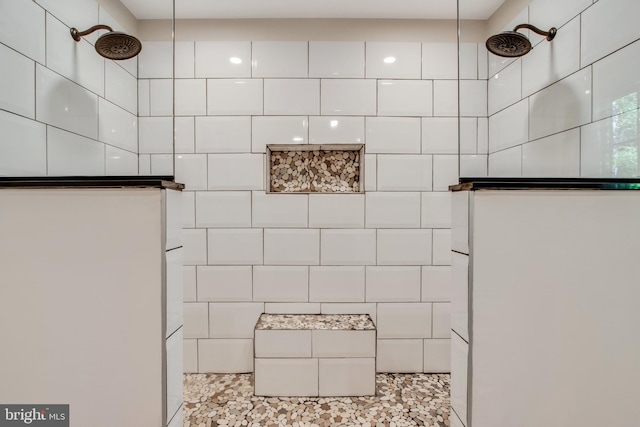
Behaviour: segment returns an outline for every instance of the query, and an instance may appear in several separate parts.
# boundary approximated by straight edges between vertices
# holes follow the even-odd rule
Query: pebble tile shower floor
[[[432,426],[439,427],[450,426],[449,416],[450,406],[450,374],[377,374],[377,395],[369,397],[331,398],[275,398],[257,397],[253,395],[252,374],[185,374],[184,379],[184,427],[246,426],[255,427],[278,427],[282,426],[309,427],[365,426],[370,427]]]

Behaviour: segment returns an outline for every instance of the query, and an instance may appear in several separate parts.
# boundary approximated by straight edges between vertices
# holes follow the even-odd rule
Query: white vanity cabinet
[[[181,185],[155,177],[101,178],[0,178],[0,369],[0,402],[8,404],[69,404],[71,425],[99,427],[164,427],[179,417],[182,401],[182,286]]]
[[[452,309],[452,371],[451,376],[452,426],[479,427],[536,427],[541,425],[594,427],[605,425],[632,427],[638,425],[640,407],[637,402],[640,379],[640,341],[638,337],[640,289],[640,180],[613,180],[489,179],[452,186],[452,239],[454,282]]]

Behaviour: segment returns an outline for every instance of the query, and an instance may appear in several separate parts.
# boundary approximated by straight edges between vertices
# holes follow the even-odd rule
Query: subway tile
[[[92,139],[98,139],[98,97],[80,86],[37,64],[36,69],[36,120],[85,136]]]
[[[251,42],[225,41],[195,41],[195,76],[201,78],[247,78],[251,77]]]
[[[525,97],[579,70],[580,66],[580,58],[576,53],[580,48],[580,18],[576,17],[568,24],[559,29],[557,34],[552,42],[543,41],[539,44],[522,59],[522,95]]]
[[[253,371],[253,339],[202,339],[198,341],[198,351],[199,373],[247,373]]]
[[[395,339],[400,338],[431,338],[432,314],[432,303],[379,303],[377,315],[377,330],[379,339],[391,338]]]
[[[91,43],[84,39],[77,42],[70,36],[68,27],[48,13],[46,21],[47,68],[60,74],[81,86],[100,96],[104,96],[105,72],[105,59],[98,55]]]
[[[176,79],[174,82],[175,87],[174,106],[176,116],[188,116],[207,115],[206,79]]]
[[[419,193],[415,192],[411,193],[400,192],[396,193],[390,192],[372,192],[367,194],[366,199],[366,228],[419,228],[420,224],[421,197]]]
[[[320,237],[319,230],[315,229],[264,229],[264,261],[265,265],[319,265]]]
[[[312,353],[311,350],[312,342],[311,338],[312,330],[255,330],[255,358],[310,358]]]
[[[465,340],[469,340],[469,331],[468,327],[469,319],[468,305],[469,301],[469,256],[455,252],[452,255],[452,269],[453,277],[451,315],[451,329],[457,333],[461,337]]]
[[[195,41],[175,41],[175,78],[192,78],[196,77],[195,73]],[[203,76],[196,76],[201,77]]]
[[[173,49],[171,41],[144,41],[144,47],[138,56],[138,78],[173,78]]]
[[[175,152],[181,154],[194,153],[195,149],[195,117],[177,117],[174,119],[175,129]]]
[[[452,267],[446,266],[423,266],[421,278],[422,284],[421,298],[423,302],[433,301],[446,302],[451,300],[452,286],[453,277],[452,272]]]
[[[581,14],[581,68],[588,65],[624,46],[640,38],[640,28],[636,22],[636,18],[640,13],[640,3],[633,0],[599,0]],[[603,29],[612,29],[604,32]]]
[[[455,42],[431,42],[429,43],[422,43],[422,79],[458,79],[458,48]],[[460,55],[461,59],[465,57]]]
[[[183,228],[195,228],[195,196],[196,192],[190,191],[182,191],[182,220]]]
[[[376,115],[376,80],[340,79],[330,79],[328,80],[322,80],[321,91],[321,115],[328,115],[347,116],[360,115]]]
[[[300,41],[256,41],[252,43],[252,73],[253,77],[308,77],[308,43]]]
[[[252,275],[251,266],[197,266],[198,282],[197,286],[198,292],[198,301],[224,301],[229,302],[252,301]]]
[[[274,314],[320,314],[320,303],[270,303],[266,302],[265,305],[265,313]]]
[[[262,229],[208,229],[208,264],[213,265],[245,265],[262,264],[263,256],[263,233]]]
[[[205,153],[247,153],[251,151],[251,117],[247,116],[225,116],[221,117],[195,117],[195,146],[196,152]]]
[[[433,303],[432,313],[433,317],[432,329],[432,334],[433,338],[451,338],[451,304],[447,302],[444,303]]]
[[[99,97],[98,135],[98,139],[102,142],[133,152],[138,152],[139,148],[139,137],[145,136],[145,143],[148,143],[149,133],[149,128],[144,128],[144,135],[138,128],[138,118],[133,114]],[[172,132],[169,130],[168,140],[172,138]]]
[[[318,228],[364,228],[364,214],[365,196],[362,194],[355,195],[345,194],[311,194],[309,197],[309,227]]]
[[[138,156],[139,155],[107,145],[105,147],[105,175],[110,176],[120,175],[123,176],[134,176],[138,174]]]
[[[364,117],[319,116],[309,117],[309,143],[314,144],[357,144],[364,143]]]
[[[0,110],[0,128],[3,132],[0,136],[0,176],[41,176],[47,174],[47,160],[46,125],[23,117]]]
[[[209,304],[209,338],[253,338],[254,334],[254,329],[259,317],[264,311],[264,304],[255,302],[235,303],[219,303],[213,302]]]
[[[260,79],[209,79],[207,82],[207,115],[261,115],[263,112],[263,81]]]
[[[48,127],[47,132],[47,167],[48,175],[64,175],[68,176],[101,175],[105,175],[105,147],[102,143],[52,127]]]
[[[320,396],[371,396],[376,394],[375,357],[369,357],[365,358],[322,358],[318,359],[319,367],[319,385],[318,391]],[[316,332],[326,332],[324,331],[313,331]]]
[[[202,229],[183,229],[184,265],[202,265],[207,263],[207,239],[206,230]]]
[[[467,418],[468,376],[468,344],[455,334],[452,334],[451,345],[451,371],[455,374],[451,376],[451,399],[452,415],[457,418],[456,415],[466,422]]]
[[[418,154],[421,152],[421,139],[420,118],[414,118],[366,117],[365,121],[366,127],[366,142],[365,149],[367,153],[378,153],[409,154],[413,153]]]
[[[325,303],[321,304],[321,314],[368,314],[374,323],[375,325],[377,318],[376,320],[377,303]]]
[[[366,78],[388,78],[411,79],[421,79],[421,47],[420,43],[400,42],[366,42]]]
[[[137,98],[138,96],[138,117],[146,116],[150,116],[150,79],[138,79]]]
[[[141,154],[171,154],[173,151],[173,121],[171,117],[141,117],[138,119],[139,133],[139,149]],[[105,126],[104,134],[109,135],[109,129]]]
[[[7,111],[33,119],[35,118],[35,65],[33,61],[9,48],[0,43],[0,63],[4,64],[0,72],[0,108]]]
[[[169,154],[151,154],[151,175],[173,175],[173,155]]]
[[[183,274],[183,302],[197,302],[197,294],[196,271],[196,266],[182,266]]]
[[[289,194],[267,194],[264,192],[254,191],[252,197],[252,227],[307,227],[308,213],[308,196],[301,194],[293,196]]]
[[[149,97],[150,111],[149,115],[156,117],[165,116],[165,117],[173,115],[174,102],[173,87],[173,79],[151,79],[149,82]]]
[[[528,141],[529,125],[529,102],[527,98],[494,115],[489,118],[489,153],[491,153],[518,145]]]
[[[196,228],[232,228],[251,227],[251,192],[247,191],[208,191],[206,192],[196,192],[195,207]]]
[[[197,339],[183,339],[183,373],[198,373],[198,368]]]
[[[321,232],[321,265],[374,265],[376,262],[376,230],[361,230],[349,229],[339,230],[323,229]]]
[[[488,158],[489,176],[506,177],[518,177],[522,176],[522,146],[518,146],[509,149],[490,154]]]
[[[423,371],[426,373],[451,373],[451,339],[426,339],[424,342],[424,360]],[[452,416],[457,417],[454,413]]]
[[[448,192],[424,192],[422,196],[421,222],[422,228],[451,228],[451,194]]]
[[[265,79],[264,84],[264,115],[320,115],[320,80],[316,79]]]
[[[640,52],[640,40],[601,60],[593,65],[593,121],[595,121],[632,110],[638,109],[640,105],[637,94],[640,89],[640,62],[639,58]]]
[[[437,118],[422,118],[422,153],[427,154],[458,154],[458,118],[439,117]]]
[[[364,168],[364,189],[368,192],[377,190],[377,155],[373,154],[365,154],[364,159],[364,166],[360,166]]]
[[[45,11],[34,2],[25,2],[5,1],[0,4],[0,42],[8,46],[25,55],[31,59],[41,64],[45,64],[45,42],[46,38],[45,33]]]
[[[351,42],[311,41],[309,44],[309,77],[326,78],[364,78],[365,60],[365,47],[364,42]]]
[[[260,117],[252,117],[251,129],[251,151],[255,153],[265,153],[267,144],[308,144],[309,121],[307,116],[275,117]]]
[[[470,241],[469,236],[471,214],[470,209],[471,204],[469,192],[451,192],[452,230],[452,250],[460,253],[469,254]]]
[[[483,80],[460,80],[460,116],[465,117],[487,116],[487,82]]]
[[[432,256],[433,258],[432,265],[451,265],[451,229],[433,229],[433,249]]]
[[[209,190],[264,190],[264,155],[260,154],[208,154],[208,186]]]
[[[183,336],[182,329],[179,329],[165,341],[165,351],[166,375],[165,380],[166,406],[167,422],[181,408],[183,401]]]
[[[575,129],[525,144],[522,147],[522,175],[530,177],[560,177],[564,176],[569,177],[578,177],[580,174],[580,129]]]
[[[480,60],[479,57],[479,46],[482,46],[484,54],[484,44],[482,44],[463,42],[465,43],[460,43],[459,64],[460,72],[459,70],[460,79],[475,80],[477,79],[482,80],[487,80],[486,71],[486,67],[483,76],[479,77]],[[448,64],[451,64],[450,53],[450,47],[449,49]],[[454,80],[458,78],[457,74],[454,78]],[[485,56],[485,65],[486,65],[486,54]],[[458,57],[454,59],[458,62]],[[423,75],[424,73],[424,65],[423,67]]]
[[[255,390],[254,392],[256,396],[318,396],[318,359],[314,358],[301,358],[297,359],[291,358],[284,359],[272,358],[259,358],[255,360]]]
[[[400,267],[378,266],[368,266],[366,269],[366,302],[420,302],[421,284],[421,272],[420,267]]]
[[[448,155],[433,155],[433,191],[447,191],[450,185],[458,184],[459,180],[458,165],[458,156]]]
[[[483,177],[488,175],[488,157],[485,153],[484,155],[460,155],[460,177]]]
[[[105,61],[105,98],[133,114],[137,114],[137,79],[121,67],[112,61]],[[95,56],[95,51],[91,53]]]
[[[253,266],[253,301],[276,302],[305,302],[309,301],[309,267],[305,266]]]
[[[165,269],[165,287],[164,292],[166,316],[165,337],[174,336],[180,333],[180,340],[182,340],[182,331],[178,331],[183,325],[183,251],[182,247],[175,247],[167,237],[167,242],[166,247],[173,247],[173,250],[166,251],[164,255]],[[174,242],[178,245],[182,242]]]
[[[151,175],[151,155],[147,154],[139,154],[138,157],[138,175],[144,176],[145,175]]]
[[[184,338],[207,338],[209,333],[209,326],[208,303],[198,303],[192,302],[183,304],[184,325],[183,330]]]
[[[361,266],[325,266],[315,267],[311,266],[309,273],[309,301],[314,302],[364,302],[365,298],[365,268]]]
[[[377,231],[377,265],[431,265],[431,256],[432,234],[431,230],[391,229],[382,229]]]
[[[99,14],[98,2],[94,1],[72,0],[37,0],[36,2],[44,9],[63,22],[69,27],[76,26],[80,30],[82,30],[96,24]]]
[[[377,346],[377,372],[392,373],[411,373],[422,372],[423,368],[423,339],[379,339]]]
[[[377,191],[430,191],[432,188],[432,155],[379,155],[377,161]]]
[[[175,156],[175,181],[185,184],[185,190],[207,190],[207,156],[203,154],[179,154]]]
[[[529,139],[533,140],[591,122],[592,97],[591,92],[591,68],[586,68],[529,97]]]
[[[529,7],[529,13],[531,22],[546,31],[553,26],[564,30],[564,25],[592,5],[592,0],[569,0],[561,2],[555,2],[551,0],[536,0],[531,3]],[[554,41],[555,42],[562,31],[559,31]]]
[[[478,79],[488,79],[489,75],[488,56],[488,51],[487,51],[484,43],[477,43],[478,55],[477,54],[478,61]]]
[[[383,116],[431,116],[433,113],[433,83],[429,80],[425,81],[421,80],[378,80],[378,115]]]
[[[454,80],[438,80],[434,82],[433,96],[434,100],[433,115],[436,116],[458,116],[458,83]]]
[[[488,82],[488,114],[492,115],[501,110],[516,103],[522,99],[522,64],[521,60],[517,60],[508,66],[497,74],[491,77]]]
[[[478,129],[477,152],[479,154],[489,154],[489,118],[478,118]]]

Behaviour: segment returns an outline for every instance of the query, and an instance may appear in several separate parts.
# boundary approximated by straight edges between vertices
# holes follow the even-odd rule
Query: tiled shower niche
[[[362,144],[355,144],[305,145],[267,145],[267,172],[268,192],[273,193],[358,193],[363,191],[363,165],[364,149]]]

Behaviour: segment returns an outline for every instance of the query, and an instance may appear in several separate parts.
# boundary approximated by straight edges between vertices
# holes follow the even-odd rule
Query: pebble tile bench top
[[[299,315],[283,314],[262,314],[256,326],[256,330],[375,330],[375,326],[371,318],[368,314],[343,315],[332,315],[310,314]]]

